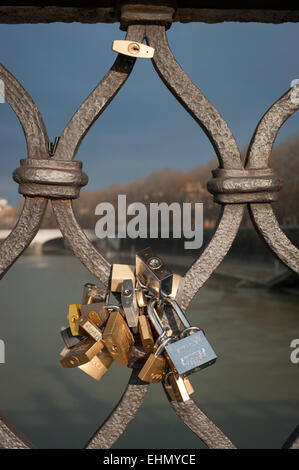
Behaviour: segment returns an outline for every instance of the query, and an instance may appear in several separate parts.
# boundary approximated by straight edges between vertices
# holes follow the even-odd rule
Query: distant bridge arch
[[[57,239],[62,239],[63,237],[61,231],[58,229],[40,229],[35,237],[32,241],[30,245],[34,250],[35,254],[42,254],[44,244],[52,240]],[[96,240],[96,236],[93,230],[89,229],[83,230],[90,241]],[[4,240],[9,234],[11,230],[0,230],[0,241]]]

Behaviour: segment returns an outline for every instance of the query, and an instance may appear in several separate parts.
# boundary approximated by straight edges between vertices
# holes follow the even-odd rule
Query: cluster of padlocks
[[[136,253],[136,266],[113,264],[108,289],[91,284],[84,285],[82,304],[71,304],[69,308],[69,327],[61,332],[66,347],[61,352],[62,359],[60,361],[63,367],[70,368],[77,367],[97,380],[101,379],[114,360],[120,366],[128,365],[134,343],[141,344],[144,351],[148,356],[137,377],[146,382],[163,382],[171,400],[186,401],[194,390],[188,378],[190,374],[214,363],[217,357],[206,338],[204,333],[200,328],[191,326],[175,299],[182,277],[169,271],[161,259],[153,253],[151,248]],[[183,326],[183,330],[175,335],[170,327],[164,328],[161,319],[167,305]]]

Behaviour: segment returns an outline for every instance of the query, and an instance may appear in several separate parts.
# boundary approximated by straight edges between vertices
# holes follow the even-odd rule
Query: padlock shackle
[[[156,299],[154,299],[154,300],[148,303],[148,315],[152,323],[152,324],[156,331],[159,336],[160,336],[164,333],[164,329],[162,325],[161,321],[154,307],[154,306],[156,303]]]
[[[184,313],[176,301],[166,296],[163,296],[163,299],[170,304],[173,309],[177,315],[179,319],[183,325],[185,329],[190,328],[192,328]]]
[[[158,347],[154,354],[157,357],[159,357],[162,353],[167,345],[170,343],[174,342],[174,338],[172,337],[168,337],[164,339]]]

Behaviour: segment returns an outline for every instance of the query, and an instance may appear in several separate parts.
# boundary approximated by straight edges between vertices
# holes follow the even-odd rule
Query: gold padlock
[[[87,363],[80,366],[78,368],[98,381],[101,379],[111,365],[113,361],[113,359],[106,349],[103,349],[98,353]]]
[[[143,348],[145,352],[149,352],[149,353],[154,351],[154,340],[150,325],[148,320],[146,316],[144,315],[139,315],[138,319],[139,321],[139,332],[142,343]]]
[[[73,336],[78,336],[83,333],[80,331],[79,320],[81,313],[81,304],[70,304],[69,307],[69,311],[68,316],[70,329]]]
[[[81,317],[79,320],[79,324],[84,330],[86,332],[97,342],[102,340],[102,335],[103,337],[102,331],[97,325],[88,319]]]
[[[134,338],[123,317],[118,311],[113,311],[110,315],[103,333],[103,341],[106,347],[113,358],[119,366],[127,365],[129,361],[130,355],[134,342]]]
[[[60,361],[61,365],[65,368],[72,368],[77,367],[88,362],[97,354],[104,348],[104,345],[101,341],[97,342],[91,339],[92,338],[87,338],[82,341],[77,345],[72,348],[64,355]]]
[[[70,352],[70,349],[65,346],[60,352],[59,355],[63,357]]]
[[[136,294],[136,298],[137,302],[139,308],[145,308],[147,304],[146,298],[143,290],[142,289],[138,289],[135,294]]]
[[[82,305],[81,312],[81,316],[86,318],[93,322],[94,324],[98,326],[102,326],[107,320],[108,316],[108,314],[104,308],[105,306],[105,302],[95,302],[97,303],[84,304]]]
[[[131,265],[115,264],[112,265],[111,280],[111,284],[110,288],[111,292],[121,292],[122,288],[122,284],[125,279],[131,279],[133,283],[134,287],[135,285],[135,266]]]
[[[187,376],[183,378],[184,383],[187,391],[189,395],[193,394],[194,393],[194,389],[188,377]]]
[[[150,355],[137,376],[143,381],[153,383],[157,383],[162,381],[166,373],[166,367],[167,363],[165,358],[162,356],[157,356],[152,353]]]
[[[172,371],[166,375],[164,385],[167,392],[169,396],[172,401],[187,402],[190,398],[190,394],[194,393],[194,390],[191,383],[187,377],[185,378],[179,375],[177,377]]]

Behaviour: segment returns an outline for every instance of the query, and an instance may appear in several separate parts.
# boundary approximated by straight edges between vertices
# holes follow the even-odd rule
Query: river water
[[[12,267],[0,284],[2,320],[0,330],[0,337],[6,344],[6,363],[1,365],[0,410],[39,448],[81,448],[121,397],[130,374],[129,369],[113,364],[102,380],[98,383],[78,369],[63,369],[59,363],[59,352],[63,346],[59,329],[67,323],[66,317],[69,303],[80,303],[83,283],[96,281],[74,256],[24,256]],[[299,365],[290,362],[291,340],[299,337],[298,295],[237,285],[234,281],[212,277],[193,301],[188,311],[191,323],[202,327],[218,356],[216,364],[190,377],[195,390],[193,397],[201,406],[226,432],[239,448],[279,448],[299,422]],[[116,448],[205,448],[198,439],[177,417],[168,403],[160,384],[153,384],[137,416],[117,443]]]

